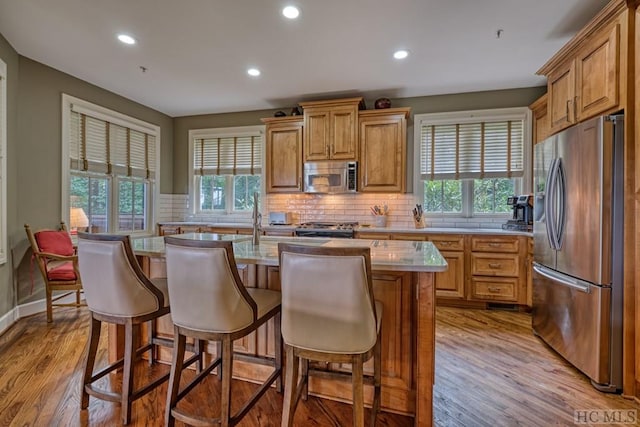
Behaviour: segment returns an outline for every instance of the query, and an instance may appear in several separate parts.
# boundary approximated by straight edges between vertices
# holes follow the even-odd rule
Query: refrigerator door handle
[[[548,279],[561,284],[572,288],[585,293],[591,293],[591,289],[589,284],[585,282],[557,272],[547,268],[539,264],[535,263],[533,265],[533,270],[537,273]]]
[[[549,245],[552,249],[556,250],[555,237],[555,219],[553,206],[554,194],[553,185],[555,177],[555,171],[556,159],[553,159],[550,164],[546,179],[545,198],[544,204],[546,223],[546,232]]]
[[[557,219],[556,238],[557,250],[562,249],[564,238],[564,231],[566,223],[566,187],[565,172],[562,160],[560,157],[557,161],[556,169],[557,169],[555,185],[558,193],[559,199],[558,197],[559,204],[557,213]]]

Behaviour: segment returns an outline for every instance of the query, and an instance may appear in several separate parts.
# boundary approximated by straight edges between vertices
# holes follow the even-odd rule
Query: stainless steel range
[[[308,223],[303,223],[295,229],[295,235],[302,237],[319,237],[342,238],[354,238],[354,229],[358,226],[358,222],[306,222]]]

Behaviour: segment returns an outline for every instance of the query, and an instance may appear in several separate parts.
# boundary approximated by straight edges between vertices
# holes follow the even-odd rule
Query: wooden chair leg
[[[81,393],[81,409],[87,409],[89,402],[89,395],[86,391],[85,386],[91,384],[91,379],[93,375],[93,371],[95,364],[96,357],[101,331],[101,322],[93,317],[92,314],[88,341],[87,346],[87,352],[83,377]]]
[[[168,427],[173,427],[175,424],[175,419],[171,412],[176,405],[178,397],[181,374],[183,369],[183,365],[186,345],[186,337],[180,334],[177,328],[174,326],[174,345],[172,362],[168,387],[167,400],[165,411],[165,425]]]
[[[301,397],[305,402],[308,398],[308,393],[309,373],[308,375],[309,367],[309,360],[304,358],[301,359],[302,371],[302,378],[303,382],[302,389],[302,393]]]
[[[371,416],[370,426],[374,427],[376,422],[378,412],[379,412],[381,396],[381,334],[379,331],[374,351],[374,395],[372,407]]]
[[[275,369],[282,369],[282,364],[283,342],[281,332],[281,313],[279,312],[275,315],[274,322],[274,332],[275,354]],[[283,384],[282,377],[280,374],[276,380],[276,390],[278,393],[282,393]]]
[[[298,383],[299,359],[295,354],[294,348],[288,345],[285,345],[286,359],[286,368],[285,379],[284,396],[282,416],[281,427],[292,427],[296,405],[296,387]]]
[[[52,303],[53,305],[52,296],[52,292],[47,285],[46,290],[46,308],[47,322],[50,323],[53,321],[52,314]]]
[[[79,307],[80,305],[80,290],[76,290],[76,306]]]
[[[363,361],[361,355],[357,355],[352,357],[352,372],[353,394],[353,427],[364,427],[364,401],[363,390],[364,386],[363,381]]]
[[[198,356],[198,358],[196,364],[196,373],[200,373],[204,368],[204,352],[206,347],[206,343],[205,340],[194,339],[195,349],[195,351]]]
[[[221,405],[221,417],[220,419],[221,427],[229,427],[230,423],[231,397],[232,364],[233,360],[233,342],[226,336],[222,341],[222,360],[221,364],[222,376]]]
[[[219,340],[217,343],[216,341],[216,357],[222,357],[222,344]],[[218,366],[217,369],[217,375],[219,380],[222,380],[223,376],[222,371],[222,366]]]
[[[135,343],[139,341],[139,334],[140,330],[138,325],[133,326],[132,321],[128,319],[125,324],[125,342],[123,376],[121,403],[121,407],[123,424],[125,425],[129,424],[131,417],[131,405],[132,407],[131,395],[133,390],[134,378],[133,370],[135,361],[136,348]]]
[[[158,357],[158,346],[153,344],[153,340],[155,336],[155,321],[151,319],[148,323],[147,331],[147,335],[148,343],[151,344],[151,347],[149,355],[149,366],[152,366]]]

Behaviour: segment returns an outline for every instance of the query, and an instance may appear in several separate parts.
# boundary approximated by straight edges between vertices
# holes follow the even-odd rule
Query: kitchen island
[[[277,243],[283,242],[340,247],[370,247],[375,298],[383,303],[382,346],[382,410],[415,416],[415,426],[432,426],[432,393],[434,376],[435,326],[435,300],[434,273],[447,270],[447,263],[432,243],[424,241],[400,241],[279,237],[261,237],[259,245],[252,245],[251,236],[190,233],[179,236],[186,239],[221,239],[233,241],[236,260],[245,286],[280,290]],[[132,238],[133,248],[145,272],[151,278],[166,277],[163,237]],[[268,357],[274,355],[272,336],[273,320],[252,334],[234,344],[235,352]],[[308,392],[319,397],[349,402],[351,397],[351,384],[320,377],[311,377]],[[252,381],[260,381],[268,375],[270,367],[246,362],[239,356],[234,363],[234,377]],[[117,357],[121,337],[116,328],[111,328],[110,351],[111,357]],[[158,332],[166,336],[171,336],[173,329],[168,315],[157,323]],[[319,364],[316,368],[338,371],[348,371],[351,366],[338,364]],[[161,360],[170,361],[171,352],[163,349],[160,354]],[[365,372],[372,372],[372,360],[365,365]],[[366,388],[366,400],[371,401],[372,389]],[[215,345],[208,346],[207,353],[215,354]]]

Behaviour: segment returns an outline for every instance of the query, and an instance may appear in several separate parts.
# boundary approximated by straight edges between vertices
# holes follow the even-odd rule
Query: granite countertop
[[[234,242],[234,251],[237,263],[278,266],[278,250],[277,246],[279,242],[289,242],[315,246],[336,247],[371,247],[372,269],[382,271],[400,271],[435,272],[447,270],[448,264],[437,249],[431,242],[417,241],[402,241],[355,239],[337,239],[289,237],[261,236],[259,245],[253,246],[251,236],[202,233],[188,233],[176,236],[185,239],[212,240],[229,240]],[[154,257],[164,257],[164,238],[159,236],[149,237],[132,238],[132,245],[136,255]]]
[[[358,226],[355,231],[360,232],[393,233],[443,234],[482,234],[511,235],[520,235],[529,237],[533,237],[533,233],[495,228],[450,227],[429,227],[418,229],[414,227],[385,227],[363,226]],[[215,227],[244,228],[252,228],[252,224],[246,223],[226,223],[204,222],[192,222],[176,221],[174,222],[160,222],[159,225],[172,225],[176,226],[183,225],[199,225]],[[297,224],[289,225],[262,225],[260,229],[269,231],[282,230],[292,230],[296,228]]]

